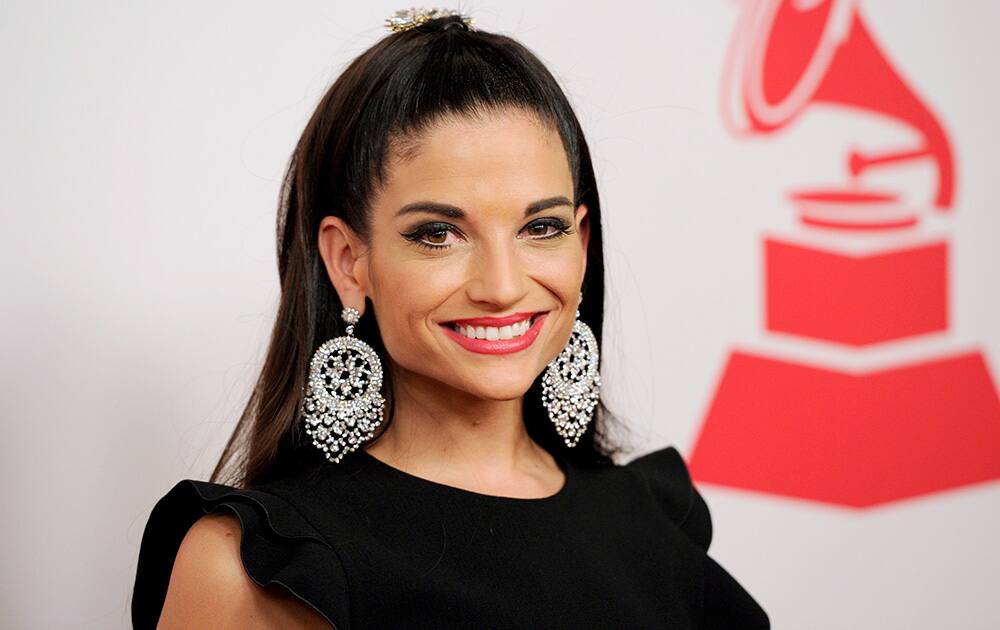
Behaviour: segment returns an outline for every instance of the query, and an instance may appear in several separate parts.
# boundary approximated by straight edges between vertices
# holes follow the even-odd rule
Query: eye
[[[528,233],[532,240],[544,240],[560,238],[573,232],[570,225],[562,219],[557,217],[546,217],[536,220],[524,227],[524,231]]]
[[[429,249],[445,249],[453,245],[446,240],[449,233],[460,235],[458,228],[451,224],[440,222],[432,222],[420,226],[408,233],[400,234],[405,238],[416,245]]]
[[[455,243],[448,241],[449,232],[459,238],[464,238],[460,230],[452,224],[441,222],[431,222],[419,226],[410,232],[400,235],[419,247],[432,250],[442,250],[450,247]],[[574,232],[572,225],[557,217],[546,217],[535,220],[521,230],[527,233],[531,241],[557,239]]]

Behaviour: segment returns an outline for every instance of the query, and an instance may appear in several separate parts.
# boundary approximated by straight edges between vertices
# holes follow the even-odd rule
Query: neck
[[[461,486],[474,485],[483,489],[515,489],[530,493],[533,489],[541,488],[544,495],[562,482],[553,483],[553,477],[561,477],[561,472],[552,456],[533,441],[528,434],[523,419],[523,396],[510,400],[493,400],[483,399],[394,365],[392,371],[395,414],[392,421],[377,441],[365,449],[380,459],[418,476]]]

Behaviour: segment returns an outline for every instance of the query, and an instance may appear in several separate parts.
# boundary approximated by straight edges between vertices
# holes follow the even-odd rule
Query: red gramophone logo
[[[842,185],[789,189],[788,199],[800,222],[790,236],[764,236],[766,329],[799,343],[822,342],[849,362],[891,342],[900,347],[936,335],[945,339],[949,326],[949,225],[956,187],[955,160],[947,132],[925,102],[905,82],[873,40],[854,0],[757,0],[743,3],[724,78],[723,109],[731,130],[741,138],[766,137],[793,124],[817,105],[903,127],[912,133],[912,145],[879,151],[846,150]],[[696,480],[846,506],[869,506],[1000,478],[1000,400],[982,352],[951,348],[891,361],[887,367],[851,370],[753,352],[733,351],[728,358],[689,461]],[[909,199],[902,191],[871,186],[871,175],[918,161],[933,165],[932,195],[925,199]]]

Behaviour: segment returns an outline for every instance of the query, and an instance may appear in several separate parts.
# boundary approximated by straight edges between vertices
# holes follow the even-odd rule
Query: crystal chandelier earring
[[[341,316],[346,325],[346,334],[327,341],[316,350],[311,360],[308,380],[305,386],[301,411],[305,420],[305,431],[313,440],[313,444],[323,452],[329,461],[337,464],[348,453],[356,450],[373,435],[383,418],[384,400],[380,392],[383,378],[382,364],[374,350],[367,344],[353,335],[355,325],[360,318],[359,311],[352,307],[344,307]]]
[[[569,341],[561,353],[548,364],[542,379],[542,401],[558,433],[570,449],[575,446],[592,419],[593,411],[598,404],[600,391],[599,352],[597,340],[589,326],[579,319],[580,313],[577,308],[576,318]],[[579,299],[582,303],[582,292]]]

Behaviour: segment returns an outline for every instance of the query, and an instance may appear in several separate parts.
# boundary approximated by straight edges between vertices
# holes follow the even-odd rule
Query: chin
[[[482,399],[498,401],[514,400],[523,397],[532,385],[534,378],[529,379],[521,375],[511,378],[491,378],[486,375],[472,383],[465,382],[461,388],[470,394]]]

